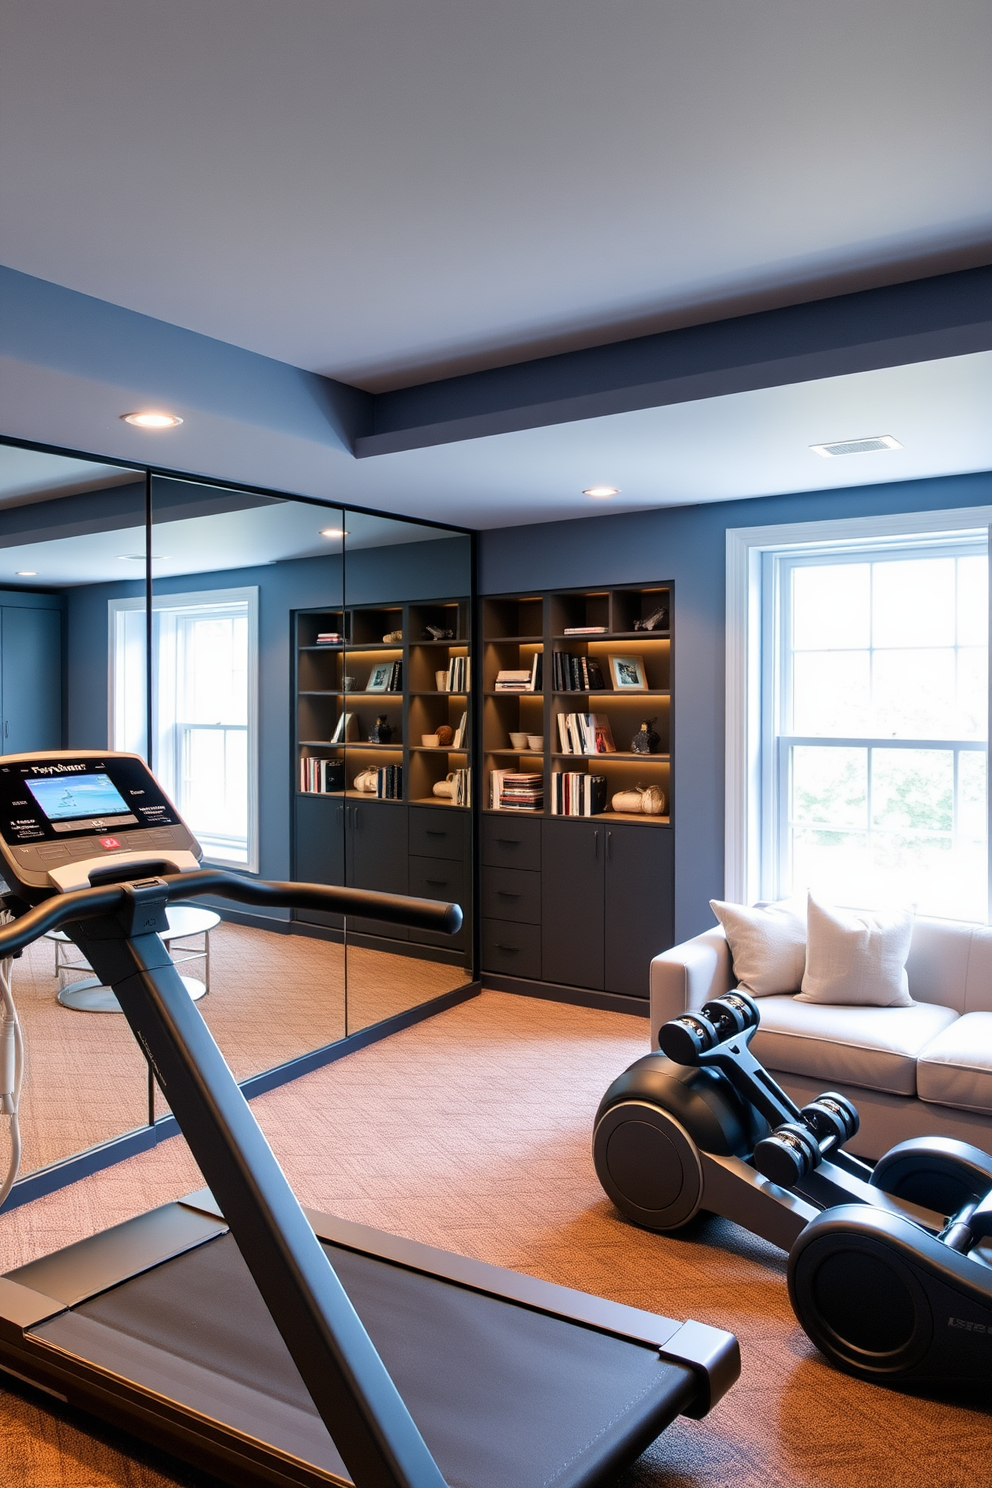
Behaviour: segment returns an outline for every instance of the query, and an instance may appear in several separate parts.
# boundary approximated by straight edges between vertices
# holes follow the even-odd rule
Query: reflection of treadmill
[[[198,844],[136,756],[81,753],[0,758],[0,848],[18,922],[0,929],[0,955],[10,954],[62,924],[118,998],[210,1187],[0,1277],[0,1368],[239,1485],[348,1484],[371,1488],[587,1488],[611,1481],[678,1414],[702,1416],[738,1377],[737,1340],[712,1327],[665,1319],[319,1214],[304,1215],[159,939],[167,902],[209,893],[256,904],[325,908],[453,933],[462,918],[456,906],[390,895],[295,884],[271,884],[200,868]],[[48,817],[31,783],[69,773],[108,778],[133,821]]]

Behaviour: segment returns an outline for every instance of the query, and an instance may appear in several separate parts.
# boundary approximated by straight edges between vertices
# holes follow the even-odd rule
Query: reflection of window
[[[868,906],[898,900],[934,915],[986,921],[989,907],[987,768],[988,712],[988,540],[979,511],[728,532],[728,643],[727,894],[741,898],[775,898],[811,888],[836,902]]]
[[[257,868],[254,714],[257,590],[223,590],[197,594],[155,596],[153,603],[153,765],[167,792],[171,795],[210,859]],[[111,735],[115,747],[144,753],[145,721],[144,665],[145,613],[142,601],[111,602],[114,704]]]

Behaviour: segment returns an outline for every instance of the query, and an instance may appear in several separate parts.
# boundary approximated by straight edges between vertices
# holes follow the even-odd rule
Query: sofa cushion
[[[751,1045],[757,1058],[773,1070],[822,1079],[826,1088],[833,1084],[844,1083],[900,1095],[915,1096],[917,1089],[917,1056],[949,1025],[958,1021],[955,1011],[938,1004],[920,1003],[903,1008],[853,1007],[800,1003],[794,998],[781,996],[761,1000],[761,1023]]]
[[[748,906],[715,900],[710,900],[710,906],[723,928],[731,951],[734,974],[741,989],[756,997],[799,991],[806,960],[806,920],[804,907],[792,900],[765,906]]]
[[[811,893],[808,898],[806,965],[799,1000],[815,1004],[855,1006],[909,1007],[911,1003],[906,967],[913,931],[913,914],[905,910],[883,913],[842,909],[822,904]]]
[[[980,1011],[967,1014],[957,1019],[934,1038],[921,1053],[917,1068],[917,1088],[921,1100],[992,1115],[992,1012]]]

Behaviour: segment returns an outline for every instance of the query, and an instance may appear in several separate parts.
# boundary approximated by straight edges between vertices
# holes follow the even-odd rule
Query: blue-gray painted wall
[[[479,539],[479,581],[482,594],[669,580],[674,583],[674,781],[676,854],[676,939],[685,939],[713,923],[708,900],[723,895],[724,819],[725,558],[727,528],[992,504],[992,472],[955,477],[669,509],[486,532]]]

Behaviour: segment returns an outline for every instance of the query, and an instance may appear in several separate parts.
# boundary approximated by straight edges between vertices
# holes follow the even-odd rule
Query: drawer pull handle
[[[503,845],[518,846],[520,844],[518,839],[511,839],[503,837],[499,837],[495,840]]]
[[[520,948],[516,946],[501,943],[497,943],[496,949],[509,952],[516,953],[518,952]]]
[[[425,829],[427,835],[442,837],[447,835],[446,831],[442,829]]]
[[[426,879],[426,883],[431,886],[444,887],[447,885],[448,880]]]
[[[500,897],[505,897],[513,899],[521,897],[520,893],[515,893],[511,891],[505,891],[499,890],[496,894]]]

